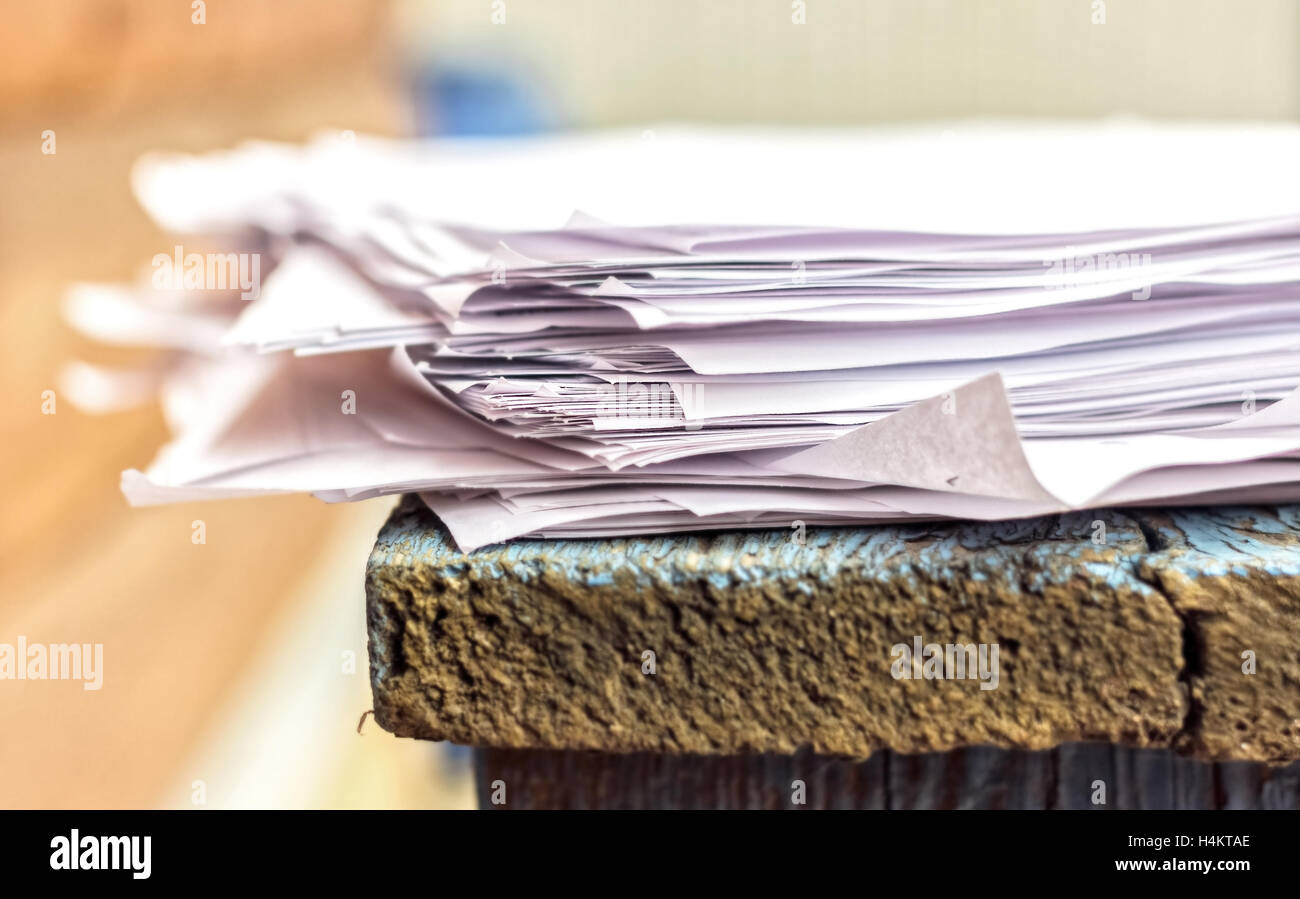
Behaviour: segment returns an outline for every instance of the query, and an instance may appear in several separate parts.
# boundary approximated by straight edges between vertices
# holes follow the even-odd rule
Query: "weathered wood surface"
[[[1300,758],[1300,506],[1183,510],[1142,514],[1140,519],[1152,549],[1135,562],[1138,575],[1154,584],[1169,600],[1185,625],[1184,678],[1190,690],[1186,738],[1191,751],[1209,758],[1240,758],[1277,761]],[[1253,664],[1255,674],[1244,672]]]
[[[881,749],[915,753],[982,745],[1030,750],[1083,741],[1172,748],[1192,757],[1282,762],[1300,757],[1300,535],[1295,509],[1218,509],[1166,512],[1089,512],[999,524],[955,523],[809,530],[804,545],[780,531],[576,541],[519,541],[462,555],[419,501],[407,498],[381,532],[366,573],[375,720],[400,735],[503,748],[725,754],[798,752],[864,758]],[[979,679],[894,679],[892,646],[922,642],[998,645],[998,687],[982,691]],[[1255,674],[1243,674],[1241,652],[1255,651]],[[645,652],[654,652],[654,674],[645,673]]]
[[[1200,762],[1167,750],[1075,743],[1043,751],[1005,750],[985,746],[909,756],[882,750],[864,762],[804,754],[790,755],[707,756],[651,753],[616,754],[558,750],[476,749],[474,757],[479,808],[498,810],[557,809],[1020,809],[1130,810],[1163,809],[1300,809],[1300,762],[1284,768],[1249,762]]]

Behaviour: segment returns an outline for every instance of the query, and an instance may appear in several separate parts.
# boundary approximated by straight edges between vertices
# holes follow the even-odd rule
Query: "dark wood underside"
[[[1207,763],[1181,757],[1168,750],[1079,743],[1039,752],[975,747],[946,752],[909,755],[882,751],[863,762],[815,755],[708,756],[648,753],[617,754],[583,751],[475,749],[476,786],[480,808],[538,809],[1300,809],[1300,762],[1281,769],[1251,762]],[[805,782],[805,805],[792,802],[796,779]],[[1096,781],[1105,781],[1105,805],[1095,805]],[[504,785],[505,805],[493,804],[494,791],[499,799]]]

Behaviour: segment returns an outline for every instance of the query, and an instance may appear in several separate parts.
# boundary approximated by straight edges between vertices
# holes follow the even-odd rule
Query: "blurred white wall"
[[[693,0],[399,0],[400,35],[411,58],[523,63],[549,85],[570,125],[586,126],[669,119],[735,122],[841,123],[974,116],[1091,116],[1130,114],[1159,117],[1300,118],[1300,2],[1289,0]],[[793,24],[802,10],[806,25]]]

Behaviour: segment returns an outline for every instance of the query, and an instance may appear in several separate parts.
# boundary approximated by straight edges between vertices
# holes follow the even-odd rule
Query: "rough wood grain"
[[[1182,624],[1165,597],[1137,575],[1128,560],[1146,550],[1143,532],[1125,516],[1106,513],[1107,541],[1092,543],[1094,513],[1007,523],[808,530],[806,546],[777,531],[678,536],[644,540],[519,541],[462,555],[418,500],[397,509],[371,557],[366,580],[376,721],[396,734],[502,747],[715,753],[812,751],[864,757],[883,747],[916,753],[976,744],[1045,749],[1072,740],[1105,740],[1137,745],[1169,745],[1188,713],[1182,683]],[[979,680],[896,680],[891,673],[891,647],[914,640],[999,645],[998,688],[983,691]],[[642,673],[646,651],[655,652],[655,674]]]
[[[883,750],[864,762],[801,753],[794,755],[713,756],[502,749],[475,750],[476,785],[480,809],[524,809],[1078,809],[1300,809],[1300,763],[1283,769],[1249,762],[1208,763],[1182,757],[1169,750],[1076,743],[1045,751],[1003,750],[986,746],[910,756]]]
[[[1140,561],[1139,574],[1159,587],[1185,622],[1184,679],[1189,686],[1191,707],[1184,737],[1189,752],[1211,758],[1240,758],[1274,762],[1300,758],[1300,507],[1213,508],[1138,515],[1152,548]]]
[[[997,524],[953,523],[809,531],[804,546],[779,531],[608,540],[520,541],[462,555],[422,504],[410,498],[395,511],[373,551],[366,578],[376,721],[396,734],[492,747],[718,754],[811,752],[863,758],[883,748],[912,754],[979,745],[1033,750],[1079,741],[1175,748],[1188,756],[1279,763],[1299,757],[1296,580],[1300,567],[1295,509],[1223,509],[1163,512],[1092,512]],[[927,643],[996,644],[1000,649],[998,687],[985,691],[972,679],[895,679],[890,648],[916,637]],[[1240,650],[1257,646],[1260,670],[1242,675]],[[1027,763],[1019,784],[1049,777],[1039,762]],[[645,672],[646,651],[654,652],[654,674]]]

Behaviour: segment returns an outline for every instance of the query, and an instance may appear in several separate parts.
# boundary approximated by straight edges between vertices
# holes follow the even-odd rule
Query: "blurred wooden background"
[[[167,436],[157,408],[89,417],[60,401],[55,416],[41,414],[41,395],[67,360],[128,361],[134,354],[93,345],[75,336],[60,320],[61,292],[71,280],[132,280],[151,256],[173,243],[150,225],[129,192],[128,168],[142,152],[159,147],[193,150],[222,147],[252,136],[294,140],[327,126],[383,133],[403,132],[409,115],[384,48],[388,12],[383,4],[353,0],[223,0],[206,4],[206,25],[193,24],[191,3],[54,1],[5,5],[0,32],[0,366],[5,408],[0,424],[4,516],[0,516],[0,641],[104,643],[104,686],[94,693],[75,682],[0,682],[0,808],[187,805],[193,779],[204,779],[212,806],[238,795],[258,802],[231,782],[257,760],[210,758],[224,719],[237,723],[250,698],[246,677],[299,623],[338,614],[338,604],[356,603],[351,641],[299,650],[281,685],[266,684],[267,694],[293,703],[284,685],[323,681],[341,698],[335,722],[312,722],[317,733],[285,734],[263,720],[274,739],[293,741],[299,770],[322,770],[346,746],[351,774],[322,790],[320,802],[416,806],[440,802],[429,747],[390,738],[372,726],[358,738],[355,720],[368,705],[361,604],[361,564],[384,509],[332,507],[301,497],[130,510],[117,490],[119,472],[146,464]],[[346,585],[331,611],[323,607],[313,581]],[[327,558],[340,531],[363,553],[357,558]],[[207,544],[191,544],[191,521],[206,520]],[[356,674],[341,672],[343,651],[356,652]],[[42,154],[42,133],[55,132],[56,154]],[[211,771],[186,770],[202,757]]]

